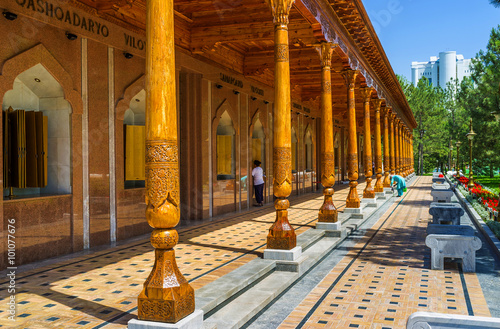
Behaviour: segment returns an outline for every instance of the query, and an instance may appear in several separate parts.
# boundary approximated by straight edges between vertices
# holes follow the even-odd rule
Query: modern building
[[[453,79],[459,82],[465,77],[470,75],[470,67],[471,59],[464,59],[464,55],[457,55],[455,51],[448,51],[446,52],[440,52],[438,57],[432,56],[428,62],[412,62],[411,66],[412,72],[412,83],[416,86],[419,80],[423,77],[427,78],[434,87],[440,87],[445,90],[447,83]]]

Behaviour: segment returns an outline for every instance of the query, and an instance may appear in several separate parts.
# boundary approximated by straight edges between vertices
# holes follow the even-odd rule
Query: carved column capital
[[[383,101],[383,99],[376,99],[372,100],[372,103],[374,107],[374,111],[377,112],[381,111],[381,105]]]
[[[289,22],[289,12],[295,0],[266,0],[266,2],[270,7],[272,11],[274,26],[287,26]]]
[[[350,89],[354,89],[355,87],[355,81],[359,71],[355,70],[351,70],[350,69],[342,71],[342,76],[344,77],[346,84]]]
[[[370,99],[372,94],[374,90],[373,88],[369,87],[362,87],[364,88],[360,88],[360,91],[361,97],[364,103],[370,102]]]
[[[334,49],[337,45],[332,43],[324,42],[322,42],[319,47],[315,47],[318,52],[320,56],[322,68],[328,68],[328,70],[331,66],[332,60],[332,54]]]

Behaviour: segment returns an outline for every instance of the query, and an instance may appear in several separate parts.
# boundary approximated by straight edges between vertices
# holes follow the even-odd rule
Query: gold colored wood
[[[322,83],[321,106],[322,113],[321,122],[321,134],[322,138],[321,149],[321,164],[322,172],[321,181],[324,188],[323,192],[324,196],[324,202],[319,211],[318,222],[330,222],[334,223],[338,221],[338,212],[333,202],[332,197],[334,193],[335,175],[334,147],[333,132],[332,94],[331,93],[331,78],[332,44],[326,42],[321,44],[321,48],[317,48],[321,59],[322,67]]]
[[[390,159],[390,153],[389,130],[389,120],[390,108],[386,107],[383,109],[384,123],[384,157],[383,161],[384,167],[384,176],[383,187],[389,188],[390,187],[390,166],[391,168]]]
[[[174,19],[173,0],[148,0],[147,6],[146,94],[146,218],[150,226],[154,228],[150,241],[155,250],[155,261],[152,271],[144,284],[143,289],[138,298],[138,315],[141,320],[175,323],[193,312],[195,308],[194,291],[177,267],[174,248],[178,241],[178,234],[174,228],[180,220],[179,180],[175,70]]]
[[[396,118],[395,121],[395,171],[397,175],[400,175],[400,145],[399,122],[399,118]]]
[[[395,175],[396,174],[395,155],[395,132],[394,128],[395,124],[394,119],[395,121],[395,116],[391,109],[389,111],[390,135],[390,164],[391,175]]]
[[[371,96],[374,90],[370,87],[360,88],[361,95],[364,105],[364,164],[365,174],[366,186],[363,192],[363,198],[375,198],[375,191],[372,185],[373,168],[372,157],[371,132],[371,126],[370,128],[371,121],[370,104]]]
[[[361,202],[357,193],[358,165],[357,139],[356,124],[355,95],[355,84],[356,78],[359,72],[356,70],[347,70],[342,72],[347,85],[348,101],[348,155],[347,159],[348,175],[350,189],[346,201],[346,208],[359,208]]]
[[[25,113],[26,133],[26,187],[30,187],[34,188],[38,187],[39,180],[38,179],[38,168],[37,155],[38,155],[36,139],[37,128],[41,130],[41,127],[37,127],[36,123],[35,112],[33,111],[28,111]]]
[[[275,110],[273,133],[274,141],[273,164],[273,190],[277,200],[275,201],[276,219],[269,231],[267,238],[267,248],[272,249],[280,249],[289,250],[296,247],[296,236],[295,231],[289,223],[288,218],[288,214],[289,202],[287,198],[290,194],[292,190],[292,174],[291,129],[291,120],[290,73],[289,56],[288,33],[288,15],[294,0],[265,0],[272,11],[274,26],[274,36],[275,40],[274,44],[275,80]]]
[[[14,111],[11,106],[7,110],[2,112],[3,126],[3,188],[7,188],[12,186],[11,183],[11,173],[10,175],[11,167],[11,160],[12,152],[10,135],[11,137],[10,128],[10,121],[9,114]]]
[[[376,182],[373,190],[377,193],[382,193],[384,187],[382,177],[382,153],[381,130],[381,122],[380,120],[382,99],[377,99],[373,101],[375,116],[375,160]]]

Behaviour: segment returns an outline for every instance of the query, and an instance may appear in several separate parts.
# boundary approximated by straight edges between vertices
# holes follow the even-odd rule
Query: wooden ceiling
[[[264,0],[174,0],[175,20],[175,37],[176,45],[196,57],[233,71],[270,86],[274,85],[274,29],[271,11]],[[378,39],[375,34],[360,0],[315,0],[328,4],[343,30],[335,33],[342,35],[344,42],[365,65],[367,71],[371,72],[379,83],[394,102],[393,107],[398,108],[409,124],[416,126],[415,120]],[[322,31],[322,26],[306,7],[301,0],[296,0],[289,17],[290,64],[292,97],[301,101],[317,104],[321,93],[321,64],[319,55],[315,48],[326,39]],[[94,10],[103,18],[145,35],[146,7],[146,0],[71,0],[84,4]],[[332,64],[332,98],[335,114],[342,118],[347,106],[347,95],[346,86],[340,71],[351,67],[348,53],[340,47],[335,47]],[[357,111],[362,111],[362,102],[358,88],[366,86],[367,81],[365,76],[359,73],[356,94]],[[373,93],[373,98],[377,98],[377,93]]]

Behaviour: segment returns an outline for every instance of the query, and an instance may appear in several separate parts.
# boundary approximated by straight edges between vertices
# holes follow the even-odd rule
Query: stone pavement
[[[285,320],[281,328],[403,328],[408,316],[415,311],[426,311],[489,316],[490,312],[477,277],[475,273],[462,273],[454,263],[443,271],[430,271],[429,260],[430,250],[424,246],[425,228],[429,219],[428,208],[432,199],[430,195],[431,177],[421,177],[409,189],[403,200],[399,198],[380,219],[374,219],[372,228],[357,240],[336,265],[329,267],[326,275],[318,279],[319,285],[311,291],[292,308],[293,312],[281,315]],[[7,319],[6,302],[8,297],[6,280],[0,281],[0,326],[8,328],[125,328],[128,320],[136,316],[137,297],[152,266],[154,258],[148,235],[113,248],[108,248],[85,255],[66,256],[42,266],[25,266],[26,270],[17,273],[17,320],[13,323]],[[265,247],[267,232],[275,216],[274,207],[270,205],[179,230],[180,240],[175,252],[180,269],[196,290],[262,254]],[[299,235],[314,226],[323,197],[320,193],[291,198],[290,220]],[[347,186],[337,187],[334,197],[335,204],[342,211],[348,190]],[[361,194],[365,184],[360,184],[357,191]]]
[[[32,270],[30,265],[18,269],[16,281],[17,321],[13,323],[7,319],[8,282],[5,271],[1,273],[0,288],[0,327],[16,328],[125,328],[129,319],[137,316],[137,297],[153,265],[154,253],[148,235],[134,241],[86,255],[73,255],[61,257],[50,265],[39,267]],[[194,289],[198,289],[257,257],[261,257],[266,244],[267,231],[276,218],[273,204],[260,208],[255,208],[250,211],[224,216],[197,226],[179,229],[179,242],[175,249],[178,265],[182,273],[190,282]],[[324,196],[320,192],[290,198],[289,220],[298,235],[314,226]],[[349,185],[341,185],[335,188],[334,201],[340,211],[344,208]],[[365,185],[360,183],[357,190],[361,195]]]
[[[431,201],[431,177],[419,177],[402,199],[397,201],[373,226],[366,234],[290,314],[278,328],[405,328],[407,317],[417,311],[483,316],[491,316],[476,273],[463,273],[457,263],[445,263],[445,271],[430,271],[430,251],[425,245],[426,227],[431,218],[428,212]]]

